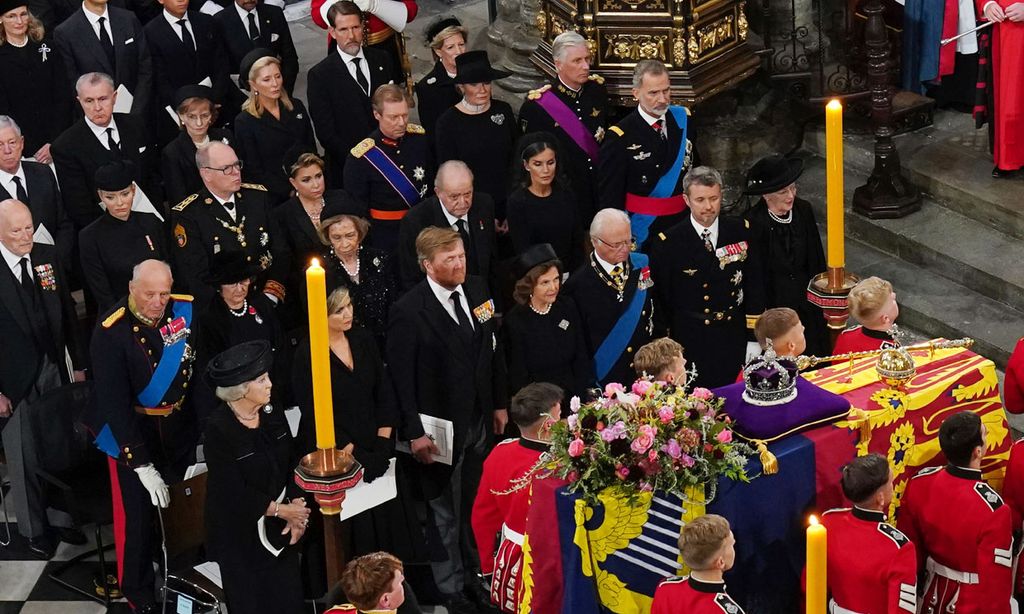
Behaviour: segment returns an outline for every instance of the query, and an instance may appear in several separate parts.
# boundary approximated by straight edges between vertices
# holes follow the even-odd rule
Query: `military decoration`
[[[53,266],[49,263],[38,265],[33,267],[41,288],[48,291],[56,291],[57,289],[55,276]]]
[[[225,229],[234,232],[240,245],[243,248],[247,247],[247,242],[245,232],[245,225],[246,219],[244,215],[237,225],[232,225],[225,221],[217,218],[217,220]]]
[[[186,325],[186,321],[184,317],[179,317],[172,320],[160,328],[159,331],[165,347],[172,345],[189,334],[190,330]]]
[[[654,283],[651,278],[650,267],[642,267],[639,274],[638,289],[641,290],[646,290],[653,287]]]
[[[742,271],[737,270],[731,278],[732,285],[738,286],[742,283],[743,275]]]
[[[730,244],[717,249],[714,254],[719,261],[720,269],[724,270],[727,265],[736,262],[740,262],[745,260],[747,256],[748,245],[746,241]]]
[[[268,246],[269,242],[269,236],[267,232],[266,231],[262,231],[260,237],[260,245],[264,247]]]
[[[175,226],[174,231],[174,235],[179,248],[184,248],[187,244],[187,235],[185,229],[180,223]]]
[[[473,309],[473,314],[479,323],[484,323],[491,319],[495,312],[495,305],[493,299],[488,299],[487,301],[478,306]]]
[[[425,177],[425,172],[424,168],[420,166],[416,166],[413,170],[413,179],[417,181],[423,181]]]
[[[248,314],[252,316],[257,324],[264,324],[262,319],[256,310],[252,305],[248,305]]]

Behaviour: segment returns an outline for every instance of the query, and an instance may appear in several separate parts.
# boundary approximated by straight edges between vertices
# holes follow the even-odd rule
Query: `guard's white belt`
[[[928,557],[926,563],[926,568],[929,573],[935,574],[960,583],[971,585],[979,583],[979,577],[977,573],[972,573],[960,571],[950,568],[939,563]]]
[[[511,541],[517,545],[522,547],[524,540],[523,534],[517,532],[502,524],[502,533],[503,539]]]
[[[860,613],[840,606],[836,603],[834,599],[829,599],[829,613],[832,614],[862,614]]]

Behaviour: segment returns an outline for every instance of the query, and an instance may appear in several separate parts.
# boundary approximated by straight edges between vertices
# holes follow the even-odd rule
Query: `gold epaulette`
[[[689,116],[692,114],[690,108],[685,106],[683,106],[684,109],[687,115]]]
[[[623,130],[616,125],[617,126],[613,126],[609,127],[608,131],[612,132],[619,136],[621,138],[624,134]]]
[[[761,314],[751,315],[747,314],[746,317],[746,328],[751,329],[751,330],[755,328],[756,323],[759,318]]]
[[[588,80],[593,81],[600,85],[604,84],[605,80],[603,76],[596,74],[591,74],[588,76]]]
[[[372,138],[366,138],[361,141],[351,148],[350,153],[356,158],[360,158],[376,145]]]
[[[660,232],[659,231],[658,236],[661,241],[665,241],[667,239],[666,235],[662,232]]]
[[[195,299],[192,295],[186,294],[171,294],[169,297],[176,301],[187,302],[191,302]]]
[[[536,100],[540,98],[543,94],[543,93],[551,88],[551,84],[546,84],[540,88],[534,89],[529,91],[527,97],[530,100]]]
[[[120,307],[105,319],[102,323],[102,328],[109,328],[112,326],[123,317],[126,311],[126,307]]]
[[[193,201],[199,197],[198,192],[190,195],[183,200],[172,208],[173,211],[181,212]]]
[[[267,192],[268,190],[263,184],[251,183],[241,183],[241,188],[245,188],[257,190]]]
[[[409,134],[425,134],[425,130],[423,126],[412,123],[407,124],[406,133]]]

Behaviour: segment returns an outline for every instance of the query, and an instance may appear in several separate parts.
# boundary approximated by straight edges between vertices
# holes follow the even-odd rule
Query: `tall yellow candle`
[[[330,449],[336,446],[334,427],[331,384],[329,362],[329,350],[325,272],[317,260],[313,259],[306,272],[308,313],[315,427],[317,449]]]
[[[842,120],[843,108],[839,100],[833,99],[826,105],[826,152],[827,180],[827,266],[832,268],[845,267],[844,236],[843,134]]]
[[[825,527],[820,524],[816,516],[811,514],[806,534],[806,614],[825,614],[827,603],[827,532]]]

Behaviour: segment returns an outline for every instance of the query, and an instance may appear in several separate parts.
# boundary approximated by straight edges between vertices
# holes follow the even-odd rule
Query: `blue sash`
[[[674,191],[682,171],[682,166],[685,159],[687,138],[687,114],[685,108],[677,105],[670,105],[668,110],[672,115],[681,131],[681,137],[679,147],[672,165],[667,168],[665,174],[661,177],[648,196],[656,198],[666,198],[674,195]],[[633,236],[637,245],[642,245],[647,238],[650,226],[657,217],[652,215],[633,213],[631,217],[631,227]]]
[[[596,375],[599,382],[605,383],[604,379],[620,357],[632,338],[640,319],[646,299],[647,290],[638,286],[629,304],[605,338],[597,350],[594,358]],[[633,252],[630,256],[631,266],[638,269],[647,265],[648,260],[647,255]]]
[[[184,335],[175,342],[165,348],[148,384],[138,395],[138,402],[144,407],[155,407],[161,402],[178,372],[187,341],[187,335]],[[190,327],[192,316],[192,303],[188,301],[175,301],[172,311],[174,318],[184,317],[186,328]]]
[[[419,202],[421,195],[417,189],[401,169],[378,147],[375,145],[362,155],[384,178],[401,197],[406,204],[410,208]]]

